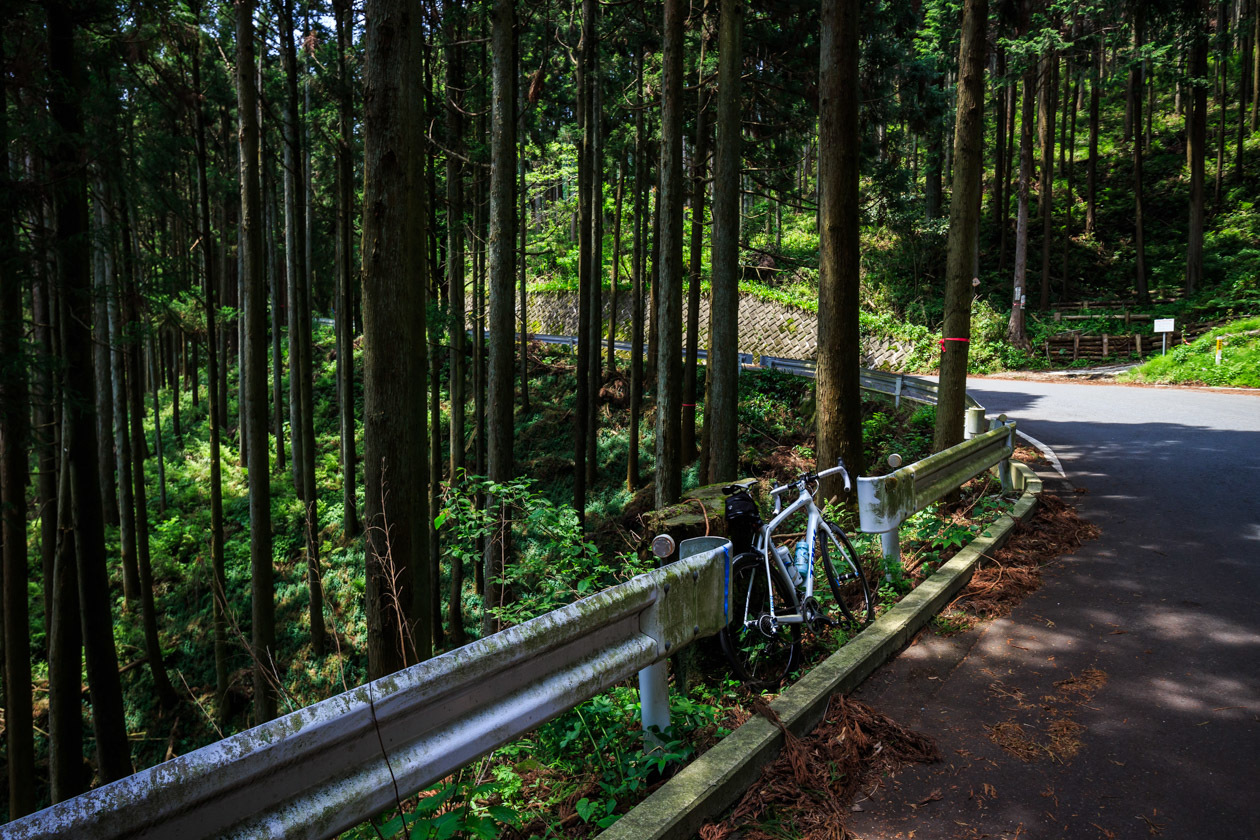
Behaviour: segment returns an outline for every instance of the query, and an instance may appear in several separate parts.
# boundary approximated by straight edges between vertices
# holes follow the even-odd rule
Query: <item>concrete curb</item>
[[[1011,460],[1014,483],[1023,492],[1011,515],[1002,517],[864,631],[780,695],[771,705],[792,733],[804,736],[824,718],[832,694],[851,692],[878,667],[893,656],[968,583],[980,558],[1002,546],[1010,538],[1016,520],[1028,520],[1035,510],[1043,482],[1032,469],[1021,463]],[[597,840],[672,840],[694,836],[703,824],[734,804],[781,748],[783,739],[779,729],[758,715],[745,723],[692,763],[600,835]]]

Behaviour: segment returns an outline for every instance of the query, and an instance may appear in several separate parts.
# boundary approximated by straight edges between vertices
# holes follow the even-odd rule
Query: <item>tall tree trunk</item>
[[[194,110],[198,195],[198,220],[200,231],[207,338],[207,366],[210,463],[211,553],[214,653],[216,680],[216,716],[221,727],[226,719],[226,701],[229,684],[228,651],[226,625],[227,612],[221,467],[218,390],[215,384],[219,378],[216,317],[217,303],[215,289],[217,243],[212,230],[207,167],[206,121],[203,107],[199,102]],[[198,37],[192,56],[194,88],[201,91],[200,66],[202,38]],[[200,0],[194,0],[193,11],[198,24],[196,31],[200,33]]]
[[[270,495],[270,470],[267,434],[267,364],[266,287],[262,267],[259,164],[259,131],[254,73],[253,0],[241,0],[237,6],[237,74],[241,208],[239,249],[244,289],[244,367],[241,371],[245,399],[241,437],[248,442],[252,626],[251,655],[253,659],[255,723],[266,722],[276,716],[276,688],[279,677],[275,654],[275,620]],[[290,286],[299,285],[290,274]],[[291,320],[290,332],[296,327]]]
[[[599,6],[597,2],[591,33],[592,40],[588,55],[590,59],[588,80],[589,100],[588,120],[591,128],[588,170],[590,244],[588,269],[591,276],[590,318],[585,339],[589,346],[587,375],[589,394],[586,466],[586,487],[594,486],[597,472],[598,403],[602,382],[600,343],[602,334],[603,286],[603,220],[604,186],[603,126],[601,70],[598,38],[599,26]]]
[[[1222,196],[1225,149],[1228,78],[1227,46],[1228,42],[1228,5],[1224,2],[1218,3],[1217,26],[1217,52],[1216,61],[1218,84],[1216,89],[1218,114],[1215,185],[1214,186],[1214,212],[1220,212]]]
[[[46,2],[49,82],[48,106],[56,131],[52,168],[57,284],[60,295],[60,353],[64,363],[62,452],[68,466],[67,485],[78,575],[80,617],[82,624],[100,779],[108,783],[131,773],[131,766],[114,639],[96,449],[95,385],[91,364],[91,325],[92,315],[90,264],[87,246],[88,214],[82,105],[87,89],[85,73],[74,43],[80,9],[57,0]]]
[[[1135,289],[1138,301],[1145,304],[1149,298],[1147,282],[1144,225],[1143,135],[1135,131],[1132,138],[1134,207]],[[1134,65],[1130,70],[1128,94],[1133,103],[1133,116],[1140,124],[1142,113],[1141,67]],[[1133,23],[1135,52],[1140,53],[1144,46],[1145,30],[1145,12],[1142,5],[1135,6]]]
[[[652,320],[658,331],[657,362],[657,391],[655,508],[659,509],[677,502],[681,494],[681,310],[684,194],[683,185],[682,141],[683,32],[686,14],[681,0],[664,0],[664,16],[662,78],[660,230],[660,258],[657,270],[657,301]]]
[[[488,375],[489,479],[504,484],[512,479],[514,420],[514,334],[513,327],[515,279],[516,154],[515,73],[515,0],[495,0],[492,12],[491,33],[492,50],[491,159],[489,265],[490,354]],[[501,500],[492,498],[487,501],[501,523],[488,543],[485,558],[486,609],[483,619],[483,636],[494,632],[501,626],[493,608],[500,607],[507,597],[504,574],[510,550],[510,508]]]
[[[708,480],[714,482],[735,480],[738,466],[738,433],[737,418],[739,359],[738,353],[739,283],[739,188],[742,138],[740,81],[743,64],[742,44],[744,0],[728,0],[720,8],[719,33],[718,98],[715,131],[714,180],[713,193],[709,354],[706,371],[707,399],[705,408],[709,457]]]
[[[1025,318],[1027,291],[1027,259],[1029,228],[1029,193],[1033,170],[1033,127],[1035,118],[1037,69],[1034,63],[1024,73],[1024,85],[1020,132],[1020,161],[1014,265],[1014,291],[1012,309],[1007,334],[1007,341],[1017,347],[1026,349],[1028,345]]]
[[[643,393],[644,297],[644,267],[646,252],[644,239],[647,222],[646,192],[647,188],[646,142],[644,128],[644,92],[643,51],[639,50],[635,57],[636,93],[634,161],[635,171],[634,202],[634,250],[632,256],[632,290],[630,382],[630,424],[627,475],[627,488],[632,493],[638,489],[640,477],[639,457],[640,453],[640,419]]]
[[[55,803],[74,797],[86,790],[89,780],[84,772],[82,686],[83,646],[78,577],[77,547],[71,516],[69,462],[62,458],[59,481],[54,482],[61,497],[53,508],[58,515],[54,568],[49,589],[52,593],[51,609],[47,611],[46,620],[49,637],[49,770],[51,799]]]
[[[308,462],[304,450],[306,441],[302,429],[304,404],[302,394],[304,370],[301,365],[303,340],[310,336],[302,330],[302,299],[306,286],[305,208],[301,195],[300,173],[302,156],[298,109],[296,52],[293,42],[293,0],[275,0],[274,8],[281,33],[280,50],[284,76],[284,94],[281,105],[283,161],[284,241],[287,307],[289,391],[289,408],[292,456],[291,469],[293,483],[299,499],[305,499],[305,470]]]
[[[1042,90],[1039,119],[1041,156],[1039,208],[1042,224],[1042,261],[1040,277],[1040,310],[1049,309],[1050,285],[1050,262],[1053,234],[1053,206],[1055,124],[1058,96],[1059,56],[1057,51],[1042,59]]]
[[[309,266],[306,179],[302,177],[305,157],[302,141],[297,78],[299,71],[293,37],[295,22],[292,0],[280,0],[281,53],[285,74],[286,92],[284,113],[285,161],[286,260],[291,306],[289,330],[290,366],[290,393],[297,410],[291,409],[296,493],[303,502],[310,631],[313,656],[323,657],[326,636],[322,614],[323,601],[319,554],[319,539],[316,506],[311,344],[312,336]]]
[[[1003,269],[1006,234],[1006,221],[1004,210],[1006,200],[1004,175],[1006,163],[1005,159],[1007,130],[1006,125],[1007,110],[1005,104],[1007,89],[994,85],[993,109],[996,121],[994,140],[994,183],[992,193],[992,205],[990,213],[993,222],[999,228],[999,272]],[[1006,76],[1006,63],[1005,50],[999,46],[995,51],[995,72],[1000,79]]]
[[[97,418],[98,456],[98,472],[100,479],[104,518],[107,525],[120,526],[120,517],[116,491],[113,430],[113,408],[107,309],[108,290],[113,278],[114,266],[111,232],[106,226],[103,195],[99,188],[102,180],[97,176],[98,188],[94,208],[92,237],[93,247],[93,361],[96,391],[99,401]]]
[[[112,449],[115,457],[115,465],[111,472],[117,475],[117,491],[120,505],[119,522],[119,543],[123,574],[124,603],[131,604],[140,598],[140,579],[136,556],[136,521],[132,495],[131,461],[122,329],[119,305],[117,274],[112,265],[107,270],[107,283],[102,291],[106,309],[107,335],[104,345],[109,351],[111,368],[109,382],[112,403],[115,408]],[[101,230],[113,230],[112,192],[109,182],[103,176],[98,182],[97,213]]]
[[[1073,225],[1075,166],[1076,135],[1078,107],[1083,79],[1078,73],[1074,95],[1070,98],[1071,106],[1070,115],[1065,117],[1068,123],[1067,130],[1067,141],[1065,145],[1067,150],[1065,215],[1066,215],[1063,249],[1062,282],[1062,300],[1070,300],[1070,283],[1069,264],[1071,248],[1073,243],[1072,233]]]
[[[263,144],[261,177],[263,182],[261,186],[264,222],[265,260],[271,318],[271,355],[272,433],[275,439],[276,455],[276,470],[284,470],[287,464],[285,433],[282,343],[281,339],[285,290],[280,263],[280,256],[277,241],[277,211],[273,172],[268,163],[272,157],[266,144],[266,134],[262,133]]]
[[[338,135],[335,150],[337,206],[336,254],[337,266],[336,293],[336,332],[341,456],[342,460],[342,529],[346,537],[357,536],[360,530],[355,492],[357,455],[355,446],[353,317],[354,273],[353,265],[354,201],[353,143],[353,86],[347,67],[347,55],[353,48],[350,17],[350,0],[337,0],[333,3],[337,32]]]
[[[154,418],[155,444],[154,448],[156,455],[158,470],[159,504],[159,514],[166,513],[167,503],[164,449],[159,397],[159,389],[161,377],[160,364],[160,347],[151,330],[147,340],[148,348],[149,377],[152,387]]]
[[[1233,180],[1237,183],[1241,183],[1243,179],[1244,143],[1247,118],[1247,102],[1250,91],[1251,81],[1249,70],[1253,60],[1254,41],[1252,33],[1240,29],[1241,48],[1240,75],[1238,89],[1238,114],[1236,130],[1236,146],[1234,159]],[[1248,16],[1255,13],[1255,0],[1246,0],[1240,10],[1240,27],[1245,25]]]
[[[951,194],[950,222],[947,247],[946,288],[938,402],[933,449],[940,451],[961,442],[963,438],[973,276],[972,269],[973,244],[979,228],[980,203],[983,178],[985,37],[988,14],[988,0],[966,0],[962,18],[954,145],[955,168]]]
[[[1252,68],[1251,97],[1250,132],[1254,135],[1260,128],[1260,4],[1252,0],[1253,19],[1252,52],[1253,61]]]
[[[1192,81],[1191,105],[1189,114],[1188,149],[1190,173],[1189,226],[1185,280],[1185,290],[1188,295],[1202,286],[1203,274],[1204,204],[1205,185],[1204,181],[1207,111],[1207,91],[1206,87],[1208,46],[1207,39],[1207,0],[1196,0],[1194,7],[1196,25],[1191,26],[1192,38],[1188,70]]]
[[[130,433],[130,448],[132,455],[132,497],[135,510],[135,531],[140,587],[140,599],[146,656],[160,703],[165,710],[175,707],[177,698],[166,671],[158,634],[151,565],[147,500],[144,466],[144,454],[147,446],[144,429],[144,347],[138,339],[127,350]],[[139,335],[141,328],[139,313],[140,296],[135,270],[135,260],[131,260],[124,318],[130,324],[129,333]],[[150,374],[155,386],[157,381],[154,357],[150,352]],[[161,466],[160,425],[157,430],[155,450]]]
[[[450,424],[449,440],[450,479],[454,484],[465,465],[465,402],[467,327],[465,312],[466,279],[465,270],[465,220],[463,163],[461,157],[464,153],[462,101],[464,84],[463,78],[462,9],[459,4],[451,4],[445,9],[447,34],[445,111],[446,139],[450,152],[446,159],[447,243],[447,277],[450,308],[450,358],[449,362]],[[465,641],[462,601],[464,578],[463,560],[452,555],[447,622],[454,646],[462,645]]]
[[[1091,69],[1089,114],[1089,156],[1087,170],[1086,205],[1085,234],[1094,234],[1096,229],[1097,209],[1097,170],[1099,123],[1102,52],[1103,47],[1100,39]]]
[[[520,55],[521,47],[517,42],[517,104],[519,116],[518,137],[518,164],[519,174],[518,199],[520,204],[518,221],[519,251],[517,264],[520,296],[518,304],[520,313],[520,380],[521,410],[524,414],[530,410],[529,389],[528,316],[526,273],[528,219],[528,198],[526,182],[527,148],[526,119],[528,108],[527,93],[519,82],[523,66]]]
[[[425,400],[427,371],[425,297],[426,189],[423,165],[424,150],[418,130],[422,114],[422,76],[419,64],[423,41],[419,9],[404,0],[367,0],[364,78],[365,173],[364,206],[376,209],[363,214],[364,417],[367,559],[368,671],[373,679],[429,657],[431,648],[430,579],[428,566],[427,423]]]
[[[859,380],[860,342],[858,321],[860,256],[858,183],[860,142],[858,65],[859,45],[859,5],[857,0],[823,0],[821,19],[819,106],[820,283],[817,376],[817,465],[826,469],[842,459],[851,475],[860,475],[863,467],[861,400]],[[834,498],[841,488],[834,478],[819,489],[824,499]]]
[[[45,582],[54,580],[57,553],[59,504],[58,493],[58,441],[60,430],[56,405],[58,397],[52,379],[54,348],[53,328],[55,321],[52,315],[47,259],[40,253],[36,256],[31,288],[32,314],[36,349],[41,363],[33,366],[34,388],[31,395],[33,404],[33,433],[38,475],[37,488],[37,508],[40,521],[40,565]],[[51,630],[54,585],[45,585],[44,590],[44,614],[46,626]]]
[[[610,304],[609,309],[607,349],[607,364],[610,371],[616,371],[615,343],[618,321],[618,286],[620,281],[621,239],[625,174],[625,162],[623,157],[618,163],[614,217],[614,230]]]
[[[590,198],[591,163],[595,142],[591,92],[595,45],[595,15],[596,3],[592,0],[582,0],[582,31],[576,72],[576,116],[581,138],[578,144],[578,273],[579,291],[578,338],[576,376],[577,382],[574,436],[574,505],[581,528],[585,528],[587,479],[588,436],[590,432],[590,416],[593,410],[589,376],[589,354],[598,350],[590,345],[592,300],[600,291],[591,287],[592,275],[590,268],[592,257],[591,214],[593,207]]]
[[[704,59],[708,39],[707,22],[702,19],[700,52],[697,67],[697,83],[696,142],[693,150],[690,254],[687,320],[686,355],[683,381],[681,435],[680,445],[683,462],[689,464],[696,459],[697,352],[699,347],[699,315],[701,295],[705,200],[707,191],[706,174],[710,117],[707,106],[709,93],[704,83]]]
[[[0,529],[2,533],[3,629],[5,737],[10,820],[35,811],[35,770],[29,610],[29,576],[26,526],[30,400],[27,379],[28,366],[20,339],[25,333],[16,240],[16,196],[10,184],[7,107],[0,107],[0,226]],[[0,77],[0,106],[7,106],[5,77]],[[0,66],[5,66],[5,47],[0,41]],[[106,429],[102,440],[111,442],[112,429]],[[105,354],[109,351],[108,341],[103,343]],[[104,360],[108,384],[108,359]],[[53,581],[45,580],[44,587],[50,587]],[[102,278],[104,290],[109,282]]]

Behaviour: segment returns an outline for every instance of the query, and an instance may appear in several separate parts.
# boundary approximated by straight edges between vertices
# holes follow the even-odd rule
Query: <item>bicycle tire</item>
[[[816,553],[816,562],[821,564],[835,601],[844,617],[852,625],[860,629],[874,619],[874,605],[871,589],[862,568],[859,557],[842,529],[830,522],[823,521],[815,534],[816,545],[819,549]]]
[[[750,552],[739,556],[732,562],[730,584],[730,621],[719,634],[719,640],[736,676],[747,685],[757,687],[771,687],[779,685],[796,663],[799,649],[800,624],[779,625],[769,636],[758,627],[758,620],[768,615],[771,594],[767,586],[765,558],[756,553]],[[779,566],[771,564],[776,614],[794,613],[797,609],[794,589]]]

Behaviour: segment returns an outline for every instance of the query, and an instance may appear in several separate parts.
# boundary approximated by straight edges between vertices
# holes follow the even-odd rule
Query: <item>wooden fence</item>
[[[1069,332],[1052,336],[1047,339],[1045,347],[1047,358],[1053,361],[1071,362],[1081,359],[1100,360],[1109,357],[1145,357],[1159,353],[1163,347],[1162,335],[1097,335]],[[1168,347],[1172,348],[1182,342],[1182,332],[1168,333]]]

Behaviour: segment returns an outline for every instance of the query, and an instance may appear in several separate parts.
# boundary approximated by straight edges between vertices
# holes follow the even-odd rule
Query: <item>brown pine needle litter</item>
[[[1059,556],[1073,554],[1085,541],[1097,538],[1100,533],[1098,527],[1080,518],[1073,507],[1052,494],[1041,493],[1036,514],[1027,522],[1017,522],[1011,539],[1003,548],[986,557],[960,595],[940,615],[954,627],[969,629],[983,620],[1005,616],[1030,593],[1040,586],[1043,567]]]
[[[738,835],[739,840],[768,840],[782,835],[762,828],[763,817],[772,820],[780,816],[793,822],[792,836],[807,840],[844,840],[850,836],[845,824],[854,798],[872,779],[908,763],[934,763],[942,759],[933,739],[905,728],[865,704],[839,695],[834,695],[822,723],[809,735],[800,739],[787,730],[775,712],[763,700],[754,701],[754,710],[783,731],[785,742],[780,755],[761,774],[724,821],[706,824],[699,833],[701,840],[724,840]]]

